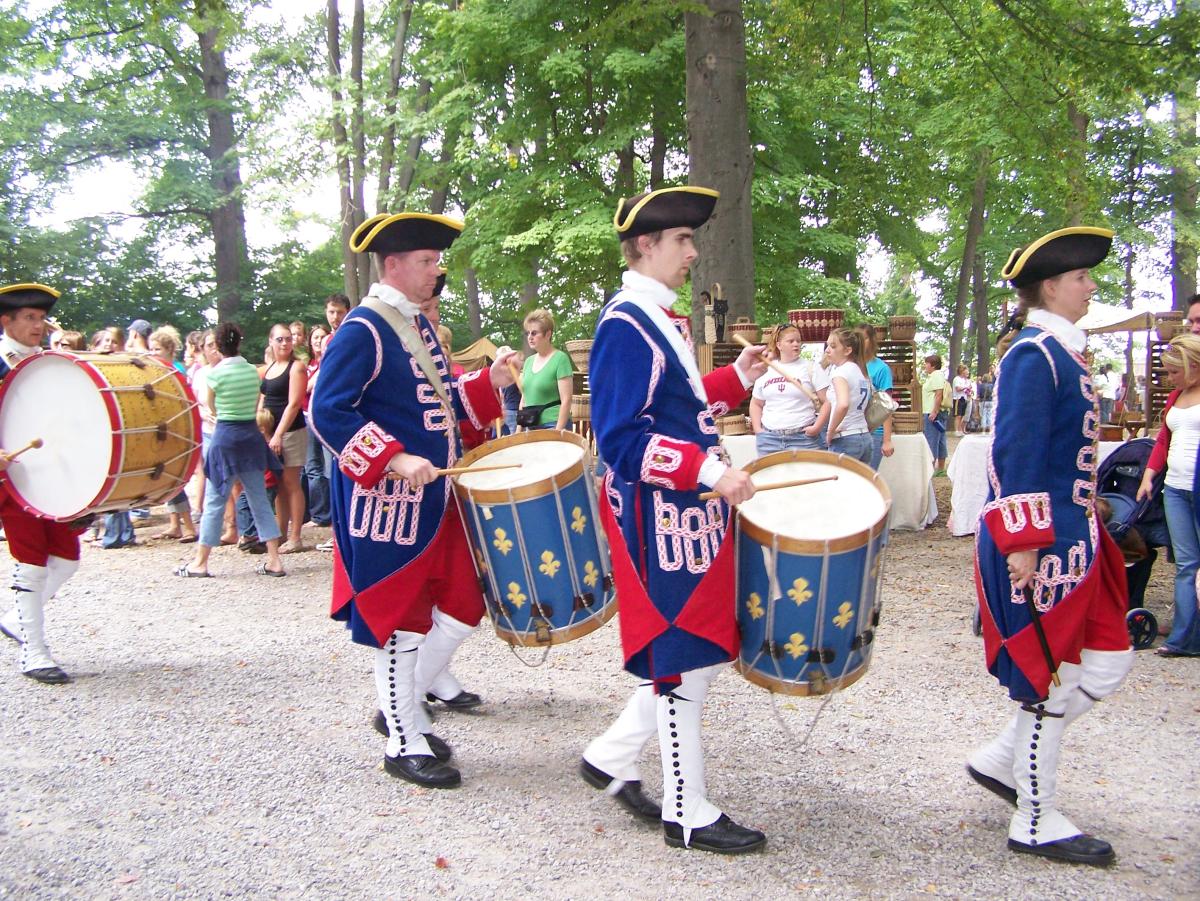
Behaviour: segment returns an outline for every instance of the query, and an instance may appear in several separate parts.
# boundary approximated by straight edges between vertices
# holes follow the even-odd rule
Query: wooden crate
[[[732,363],[736,360],[742,349],[740,345],[730,342],[720,342],[711,344],[700,344],[696,348],[698,367],[701,374],[706,375],[716,369]]]

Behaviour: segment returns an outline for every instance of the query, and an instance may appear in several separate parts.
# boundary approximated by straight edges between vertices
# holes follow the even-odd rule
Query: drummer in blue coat
[[[692,234],[711,217],[718,192],[695,186],[656,190],[619,202],[614,222],[629,269],[600,318],[591,355],[593,424],[600,454],[611,468],[603,483],[602,514],[612,550],[626,670],[645,680],[613,725],[585,749],[580,773],[594,787],[605,789],[638,818],[662,824],[667,845],[725,853],[747,852],[764,846],[764,833],[738,825],[707,799],[700,731],[703,706],[710,682],[737,652],[732,543],[725,540],[731,505],[749,499],[755,491],[747,473],[730,468],[722,458],[714,419],[741,403],[754,380],[766,371],[762,346],[744,350],[736,362],[701,378],[690,345],[669,311],[697,256]],[[664,777],[664,804],[660,807],[642,793],[637,761],[644,744],[658,734]],[[709,487],[720,497],[704,501],[699,494]]]
[[[448,217],[418,213],[373,216],[355,231],[349,245],[354,252],[374,254],[380,279],[329,340],[310,409],[313,431],[338,457],[331,484],[335,544],[332,616],[347,623],[353,641],[374,648],[376,687],[389,735],[384,761],[386,772],[420,785],[442,788],[460,784],[459,770],[447,765],[451,749],[429,731],[413,693],[417,652],[433,623],[433,606],[471,627],[481,620],[484,604],[467,539],[448,480],[437,471],[454,465],[461,455],[460,419],[480,430],[501,414],[497,389],[513,381],[507,367],[512,352],[501,352],[490,369],[466,374],[455,382],[433,327],[416,302],[430,296],[440,275],[440,256],[462,232],[462,223]],[[446,664],[428,661],[435,673]]]
[[[1003,357],[996,386],[995,436],[988,467],[990,490],[977,536],[976,572],[987,667],[1020,706],[1001,734],[969,758],[968,773],[973,779],[1015,806],[1008,833],[1010,850],[1058,860],[1104,866],[1116,859],[1110,843],[1081,832],[1056,807],[1058,748],[1065,727],[1119,687],[1133,662],[1125,620],[1127,593],[1123,559],[1096,512],[1096,474],[1099,409],[1084,351],[1087,335],[1076,327],[1097,287],[1088,271],[1107,256],[1114,233],[1104,228],[1072,227],[1053,232],[1012,253],[1002,274],[1018,291],[1022,326]]]

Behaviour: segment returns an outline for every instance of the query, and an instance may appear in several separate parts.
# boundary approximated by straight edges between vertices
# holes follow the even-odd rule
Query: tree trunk
[[[1123,255],[1124,271],[1123,296],[1125,306],[1132,311],[1134,304],[1134,278],[1133,273],[1136,257],[1136,253],[1132,244],[1127,244]],[[1126,384],[1126,398],[1136,391],[1136,378],[1134,374],[1133,357],[1133,331],[1127,333],[1125,356],[1125,372],[1123,380]]]
[[[363,0],[355,0],[352,24],[351,72],[353,106],[351,125],[353,146],[352,169],[353,206],[352,211],[352,225],[355,229],[366,220],[365,193],[365,147],[363,65],[363,54],[365,13]],[[370,283],[370,256],[366,254],[357,254],[358,283],[365,291]]]
[[[975,252],[972,268],[973,296],[973,315],[975,330],[975,339],[976,373],[981,376],[987,372],[991,365],[991,342],[990,319],[988,305],[988,283],[982,254]]]
[[[699,258],[692,271],[692,334],[703,335],[703,312],[698,293],[719,281],[729,301],[729,322],[740,316],[754,316],[754,270],[751,186],[753,163],[749,133],[746,87],[745,31],[741,0],[705,0],[711,15],[685,13],[686,49],[686,101],[689,136],[690,183],[719,190],[721,194],[712,218],[696,235]]]
[[[618,166],[615,177],[614,186],[616,193],[623,198],[629,197],[640,193],[635,183],[635,167],[634,163],[636,153],[633,141],[629,141],[624,147],[617,151]]]
[[[960,266],[953,314],[948,358],[949,372],[954,376],[961,358],[963,321],[966,312],[972,272],[978,241],[983,229],[986,193],[990,163],[990,148],[984,147],[979,152],[971,204],[964,241],[963,255]]]
[[[380,167],[377,209],[386,208],[386,202],[390,192],[392,171],[395,152],[395,139],[396,135],[395,120],[397,101],[405,56],[407,33],[413,10],[413,0],[406,0],[397,20],[394,36],[387,89],[384,100],[384,114],[383,119],[385,126],[380,147]]]
[[[248,271],[244,209],[241,197],[240,168],[233,111],[228,99],[229,79],[219,30],[217,24],[208,24],[198,35],[201,52],[201,71],[206,102],[206,111],[209,135],[205,153],[211,165],[211,182],[219,202],[209,215],[214,241],[218,323],[235,319],[240,309],[241,294]],[[196,0],[195,9],[202,23],[212,23],[227,12],[223,0]]]
[[[468,267],[464,270],[469,326],[473,341],[479,340],[483,336],[479,285],[476,272],[473,267]]]
[[[451,178],[450,165],[453,159],[454,150],[459,138],[459,128],[457,124],[447,125],[438,162],[437,182],[438,186],[433,191],[430,198],[429,211],[436,215],[444,214],[448,198]]]
[[[1196,215],[1198,192],[1196,102],[1197,81],[1185,81],[1175,96],[1174,126],[1177,146],[1176,161],[1172,168],[1171,259],[1172,309],[1186,311],[1187,300],[1197,292],[1197,260],[1200,244],[1195,237],[1198,225]]]
[[[1087,114],[1079,109],[1073,100],[1068,100],[1067,115],[1072,131],[1072,142],[1068,148],[1067,161],[1068,196],[1065,213],[1067,226],[1077,226],[1081,224],[1083,215],[1088,208],[1087,159],[1087,132],[1090,120]]]
[[[327,0],[326,21],[326,35],[329,71],[331,76],[332,115],[331,119],[339,187],[340,232],[343,267],[344,291],[353,304],[357,304],[366,288],[365,284],[360,286],[356,256],[349,248],[349,240],[354,228],[353,205],[350,172],[350,144],[342,116],[343,95],[341,91],[340,20],[337,0]]]
[[[415,169],[419,156],[424,136],[419,133],[413,133],[409,138],[404,162],[397,180],[395,196],[402,205],[410,190],[415,174]],[[426,111],[433,82],[424,77],[418,85],[415,107],[418,114]]]

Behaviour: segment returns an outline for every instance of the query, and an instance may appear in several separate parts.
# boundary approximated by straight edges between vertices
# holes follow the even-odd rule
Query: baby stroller
[[[1157,637],[1158,623],[1153,613],[1142,606],[1145,592],[1157,554],[1156,548],[1164,547],[1171,551],[1162,494],[1165,473],[1158,473],[1152,483],[1153,490],[1150,496],[1138,503],[1136,494],[1155,442],[1148,437],[1128,441],[1113,451],[1099,466],[1097,472],[1097,491],[1103,513],[1106,528],[1125,556],[1129,603],[1126,620],[1132,646],[1138,650],[1149,648]],[[978,609],[973,620],[973,630],[977,636],[982,632]]]
[[[1136,494],[1155,442],[1149,438],[1138,438],[1126,442],[1112,452],[1099,466],[1097,472],[1097,494],[1102,502],[1100,506],[1107,530],[1125,556],[1130,609],[1127,615],[1127,623],[1133,648],[1140,650],[1150,647],[1157,636],[1158,623],[1154,615],[1143,607],[1144,595],[1159,546],[1170,550],[1170,537],[1167,527],[1163,497],[1164,472],[1158,473],[1152,483],[1153,490],[1150,496],[1138,502]]]

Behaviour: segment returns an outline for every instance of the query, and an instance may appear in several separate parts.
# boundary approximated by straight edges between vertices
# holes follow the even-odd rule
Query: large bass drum
[[[43,446],[23,453],[6,472],[9,494],[30,513],[57,521],[70,521],[90,513],[109,512],[162,503],[177,494],[191,476],[200,459],[200,421],[197,405],[184,377],[177,370],[149,356],[121,354],[75,354],[53,351],[35,355],[20,362],[0,385],[0,446],[12,452],[39,438]]]
[[[483,584],[487,607],[499,637],[515,646],[543,646],[568,642],[594,631],[612,618],[617,609],[608,545],[598,521],[593,466],[587,444],[580,436],[565,431],[537,430],[497,439],[467,453],[459,465],[482,470],[455,476],[455,485]],[[486,467],[511,466],[515,468],[482,471]]]
[[[865,674],[869,665],[879,616],[883,556],[887,540],[891,494],[883,478],[859,461],[822,451],[784,451],[762,457],[746,467],[757,485],[808,479],[826,479],[818,483],[759,492],[752,499],[739,505],[736,524],[737,614],[742,640],[736,668],[751,682],[778,693],[797,695],[822,694],[848,686]]]

